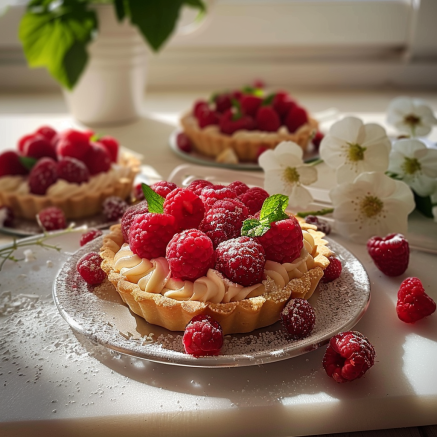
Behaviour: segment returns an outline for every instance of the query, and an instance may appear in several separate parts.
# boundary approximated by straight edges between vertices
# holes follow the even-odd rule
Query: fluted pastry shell
[[[140,169],[140,163],[138,159],[130,154],[124,154],[122,162],[118,163],[129,170],[115,183],[105,187],[95,190],[91,190],[71,196],[58,196],[27,194],[23,194],[12,191],[0,191],[0,205],[5,205],[11,208],[15,216],[18,217],[33,220],[40,211],[48,207],[58,207],[63,211],[67,219],[77,219],[92,216],[101,213],[103,200],[111,196],[115,196],[125,199],[130,195],[135,177],[138,173]]]
[[[313,236],[315,243],[311,259],[310,269],[304,268],[300,270],[296,269],[295,277],[283,287],[278,287],[269,275],[264,282],[266,290],[263,295],[247,298],[236,302],[216,303],[172,299],[161,294],[143,291],[138,284],[128,281],[124,275],[116,271],[114,258],[124,243],[120,225],[111,226],[110,232],[104,237],[100,254],[103,260],[102,267],[124,302],[128,305],[131,311],[144,318],[147,322],[161,326],[172,331],[183,331],[190,320],[198,314],[206,314],[211,316],[221,324],[224,334],[251,332],[256,329],[271,325],[278,321],[283,308],[291,297],[298,297],[308,299],[314,291],[323,275],[323,271],[329,264],[327,257],[332,254],[327,247],[322,233],[314,230],[314,226],[307,225],[308,232]]]
[[[195,150],[201,154],[215,159],[219,156],[227,149],[233,149],[240,162],[256,162],[257,160],[260,148],[273,149],[280,143],[284,141],[292,141],[296,143],[305,151],[310,140],[318,126],[318,122],[310,117],[308,123],[302,126],[295,133],[282,132],[281,129],[277,132],[247,131],[238,131],[232,135],[226,135],[220,132],[217,126],[208,126],[202,130],[199,126],[196,119],[191,113],[187,113],[182,117],[180,122],[185,133],[190,139]]]

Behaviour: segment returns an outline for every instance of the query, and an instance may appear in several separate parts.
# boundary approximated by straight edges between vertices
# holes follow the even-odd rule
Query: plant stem
[[[299,212],[295,215],[301,218],[304,218],[310,215],[321,216],[329,214],[333,212],[334,210],[334,208],[325,208],[317,211]]]
[[[305,164],[312,166],[315,166],[320,164],[324,162],[324,160],[319,158],[313,158],[311,159],[307,160],[306,159]]]

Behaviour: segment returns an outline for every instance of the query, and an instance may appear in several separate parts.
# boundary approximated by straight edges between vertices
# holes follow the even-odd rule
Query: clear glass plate
[[[100,251],[102,236],[80,249],[65,263],[56,276],[53,288],[54,299],[61,314],[73,329],[95,342],[122,353],[152,361],[176,365],[199,367],[234,367],[258,365],[286,359],[312,351],[327,343],[332,336],[341,331],[349,330],[362,318],[368,307],[370,299],[370,283],[364,267],[350,252],[333,240],[329,239],[330,246],[341,260],[343,265],[343,271],[340,278],[328,284],[320,284],[310,301],[316,313],[316,323],[312,334],[305,339],[294,341],[288,338],[279,322],[271,326],[248,333],[226,336],[220,356],[195,358],[184,353],[182,342],[182,332],[172,332],[158,326],[150,324],[140,317],[132,313],[122,301],[112,284],[107,281],[97,287],[87,285],[76,271],[76,263],[83,254],[93,251]]]

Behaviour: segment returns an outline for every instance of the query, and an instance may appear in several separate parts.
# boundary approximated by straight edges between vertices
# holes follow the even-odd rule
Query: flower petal
[[[277,194],[281,194],[289,196],[292,188],[291,184],[287,183],[283,177],[283,169],[275,169],[271,170],[265,171],[264,189],[271,195]]]
[[[360,129],[362,128],[363,124],[362,120],[358,118],[349,116],[350,117],[346,117],[332,125],[329,131],[329,135],[345,141],[351,143],[357,143],[358,138],[360,133]]]
[[[288,155],[289,154],[294,156],[300,160],[302,161],[303,157],[303,150],[299,145],[294,142],[290,141],[284,141],[280,143],[279,143],[274,150],[276,157],[278,158],[284,155]]]
[[[261,168],[266,172],[274,169],[278,169],[282,167],[276,158],[276,157],[273,150],[267,150],[260,155],[258,159],[258,163]]]
[[[293,188],[291,193],[289,197],[289,202],[288,206],[291,208],[298,209],[296,208],[306,209],[309,204],[314,200],[310,192],[304,187],[295,185]]]
[[[318,175],[317,170],[315,167],[307,165],[302,166],[296,168],[296,169],[299,174],[299,181],[304,185],[309,185],[317,181]]]
[[[428,149],[416,151],[414,155],[419,161],[421,165],[422,172],[427,176],[433,178],[437,178],[437,150],[433,149]]]
[[[346,160],[346,155],[345,150],[347,146],[346,142],[328,134],[323,139],[320,146],[319,152],[320,156],[328,166],[335,169],[342,165]]]
[[[403,181],[407,183],[418,195],[422,197],[426,197],[430,195],[434,192],[437,187],[437,180],[434,178],[430,178],[423,174],[421,175],[414,175],[416,176],[406,175],[403,177]]]

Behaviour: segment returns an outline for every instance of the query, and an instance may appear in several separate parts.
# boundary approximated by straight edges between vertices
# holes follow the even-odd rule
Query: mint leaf
[[[262,103],[262,106],[269,106],[273,104],[274,99],[276,95],[277,94],[270,94],[269,96],[265,97]]]
[[[148,205],[148,208],[149,212],[154,213],[163,214],[164,210],[163,211],[163,206],[165,199],[161,196],[152,190],[147,184],[143,183],[142,184],[142,190],[143,192]]]
[[[262,223],[262,222],[256,219],[248,219],[243,222],[243,225],[241,231],[241,235],[246,236],[255,237],[264,235],[270,228],[270,224],[266,223]]]
[[[23,156],[20,156],[19,159],[21,163],[27,170],[31,170],[37,161],[37,159],[35,158]]]
[[[285,212],[289,199],[287,196],[280,194],[276,194],[271,196],[264,201],[260,214],[260,219],[263,223],[266,219],[270,224],[271,222],[290,218]]]

